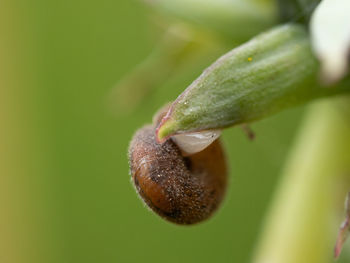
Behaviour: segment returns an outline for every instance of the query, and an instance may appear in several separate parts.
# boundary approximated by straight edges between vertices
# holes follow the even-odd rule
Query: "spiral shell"
[[[129,158],[132,180],[139,195],[150,208],[156,213],[165,219],[174,223],[181,224],[194,224],[209,218],[220,205],[223,199],[226,190],[227,182],[227,174],[228,170],[224,152],[219,140],[215,140],[212,144],[202,151],[186,157],[176,144],[170,139],[161,144],[157,142],[155,135],[155,127],[152,125],[148,125],[137,131],[132,140],[129,149]]]

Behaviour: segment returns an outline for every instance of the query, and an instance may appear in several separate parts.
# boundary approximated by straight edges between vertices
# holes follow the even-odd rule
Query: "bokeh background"
[[[166,102],[173,100],[208,66],[208,61],[200,63],[188,70],[182,70],[147,97],[134,111],[128,113],[111,111],[109,95],[118,81],[149,54],[160,38],[159,29],[155,29],[150,10],[137,0],[87,0],[83,1],[5,0],[1,2],[0,15],[0,263],[55,262],[63,263],[96,262],[249,262],[275,186],[304,111],[303,107],[292,109],[252,125],[257,140],[249,141],[240,128],[226,129],[223,136],[231,169],[229,191],[223,206],[213,218],[201,224],[189,227],[177,226],[164,221],[146,209],[137,196],[130,182],[127,154],[128,143],[136,129],[151,121],[153,113]]]

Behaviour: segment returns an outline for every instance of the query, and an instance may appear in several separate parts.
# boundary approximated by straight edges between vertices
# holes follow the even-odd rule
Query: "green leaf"
[[[212,65],[180,95],[172,105],[157,130],[159,142],[174,134],[212,129],[221,129],[233,125],[245,123],[261,119],[289,107],[304,103],[316,98],[341,93],[350,90],[349,79],[341,85],[333,88],[322,87],[319,83],[317,73],[319,69],[318,63],[311,51],[309,38],[305,29],[301,26],[293,24],[289,24],[278,27],[256,37],[245,44],[231,51],[219,59]]]

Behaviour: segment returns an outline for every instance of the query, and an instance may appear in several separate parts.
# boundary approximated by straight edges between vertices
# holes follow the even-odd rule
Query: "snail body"
[[[220,141],[217,139],[206,148],[200,152],[190,155],[185,154],[171,138],[162,143],[157,142],[156,138],[154,125],[148,125],[137,131],[132,140],[129,149],[129,158],[132,180],[137,192],[146,204],[156,213],[165,219],[174,223],[187,225],[197,223],[209,218],[222,202],[226,190],[227,182],[227,166],[224,152],[221,145]]]

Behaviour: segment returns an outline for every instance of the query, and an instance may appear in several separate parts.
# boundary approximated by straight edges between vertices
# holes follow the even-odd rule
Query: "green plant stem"
[[[228,39],[241,43],[261,32],[268,29],[278,23],[278,9],[274,0],[215,0],[145,0],[152,6],[164,14],[169,15],[196,26],[201,29],[208,30]]]
[[[313,11],[320,1],[321,0],[277,0],[278,3],[280,16],[282,21],[286,22],[293,21],[297,21],[306,24],[308,23],[311,15]]]
[[[274,199],[270,212],[267,217],[253,263],[323,263],[330,262],[337,235],[337,231],[344,213],[343,206],[346,192],[350,190],[350,114],[343,109],[350,110],[350,98],[343,98],[320,102],[311,107],[294,150],[291,155]]]

